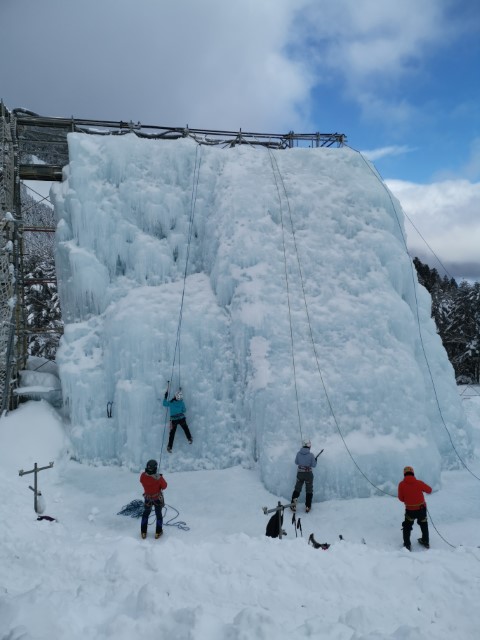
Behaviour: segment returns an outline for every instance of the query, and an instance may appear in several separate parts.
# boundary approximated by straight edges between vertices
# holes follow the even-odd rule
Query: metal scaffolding
[[[139,137],[157,140],[173,140],[189,137],[202,145],[232,147],[239,145],[259,146],[275,149],[287,149],[295,147],[321,147],[342,146],[346,141],[345,135],[338,133],[318,133],[298,134],[291,131],[285,134],[275,134],[235,131],[192,129],[188,127],[168,127],[120,121],[89,120],[76,118],[45,117],[24,109],[8,110],[0,100],[0,344],[0,415],[17,406],[20,397],[13,391],[18,385],[18,372],[25,368],[27,359],[27,331],[25,315],[24,293],[25,277],[23,270],[23,232],[52,232],[52,229],[25,226],[21,213],[20,180],[62,181],[63,168],[68,162],[67,134],[71,132],[94,135],[118,135],[133,134]],[[48,149],[48,162],[44,164],[31,164],[31,156],[46,154],[44,149]]]
[[[27,355],[26,351],[22,280],[21,273],[21,255],[22,231],[20,223],[20,204],[19,191],[20,187],[17,138],[15,120],[1,102],[0,107],[0,152],[1,156],[0,173],[0,408],[1,414],[16,405],[17,400],[12,393],[13,386],[16,384],[18,371],[24,368]]]

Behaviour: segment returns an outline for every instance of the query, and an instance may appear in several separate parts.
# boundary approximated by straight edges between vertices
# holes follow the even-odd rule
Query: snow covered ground
[[[402,503],[388,496],[316,503],[308,516],[299,508],[303,534],[296,537],[289,513],[284,525],[288,536],[281,541],[264,536],[268,517],[261,510],[289,497],[273,495],[264,488],[257,469],[241,468],[165,473],[168,482],[165,536],[159,540],[139,538],[139,520],[117,515],[123,505],[142,496],[137,474],[120,467],[82,465],[71,459],[62,419],[46,402],[27,402],[0,420],[0,478],[3,496],[0,505],[0,640],[102,639],[129,640],[148,637],[182,640],[320,639],[337,640],[469,640],[478,637],[480,625],[478,598],[480,583],[480,512],[479,489],[480,467],[480,389],[460,389],[464,406],[474,430],[476,457],[468,470],[442,472],[442,488],[429,497],[431,548],[428,552],[414,542],[411,554],[401,547]],[[33,509],[33,474],[21,476],[17,472],[52,462],[53,468],[39,472],[39,487],[46,501],[45,514],[57,518],[57,522],[39,521]],[[331,542],[329,551],[316,550],[306,543],[311,532],[319,542]],[[428,470],[416,468],[418,478]],[[320,459],[328,457],[328,448]]]

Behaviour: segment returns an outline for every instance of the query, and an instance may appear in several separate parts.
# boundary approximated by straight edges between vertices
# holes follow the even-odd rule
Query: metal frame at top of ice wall
[[[233,146],[243,144],[278,149],[287,149],[296,146],[322,147],[343,146],[347,136],[337,133],[296,133],[276,134],[235,131],[192,129],[188,127],[168,127],[120,121],[89,120],[73,118],[44,117],[25,109],[8,110],[0,99],[0,415],[18,405],[18,396],[13,392],[18,380],[18,372],[25,367],[27,356],[26,327],[24,298],[23,247],[24,229],[21,212],[20,180],[35,180],[62,181],[63,169],[68,152],[66,139],[68,131],[99,135],[121,135],[129,133],[150,139],[169,140],[190,137],[200,144],[210,145]],[[53,164],[22,164],[22,160],[28,159],[27,147],[37,141],[36,129],[42,130],[43,142],[56,147],[58,151],[53,157]]]

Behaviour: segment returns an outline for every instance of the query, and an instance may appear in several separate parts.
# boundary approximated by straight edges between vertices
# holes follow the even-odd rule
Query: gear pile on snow
[[[321,548],[322,550],[326,550],[330,547],[330,543],[318,543],[315,539],[313,533],[309,536],[308,542],[309,546],[310,544],[316,549]]]

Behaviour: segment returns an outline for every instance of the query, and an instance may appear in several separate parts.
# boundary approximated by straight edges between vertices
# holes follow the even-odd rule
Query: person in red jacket
[[[404,469],[404,478],[398,485],[398,499],[405,504],[405,518],[402,524],[404,547],[411,551],[410,535],[416,519],[422,531],[422,538],[418,538],[418,542],[429,549],[429,534],[427,516],[427,509],[424,497],[424,492],[429,494],[433,491],[430,486],[415,477],[413,468],[407,465]]]
[[[157,474],[158,466],[157,461],[152,459],[147,462],[145,470],[139,478],[144,490],[144,509],[141,521],[141,537],[145,540],[147,533],[148,521],[152,508],[155,508],[156,518],[156,529],[155,538],[159,538],[163,533],[163,521],[162,510],[164,505],[163,490],[167,488],[167,483],[162,474]]]

